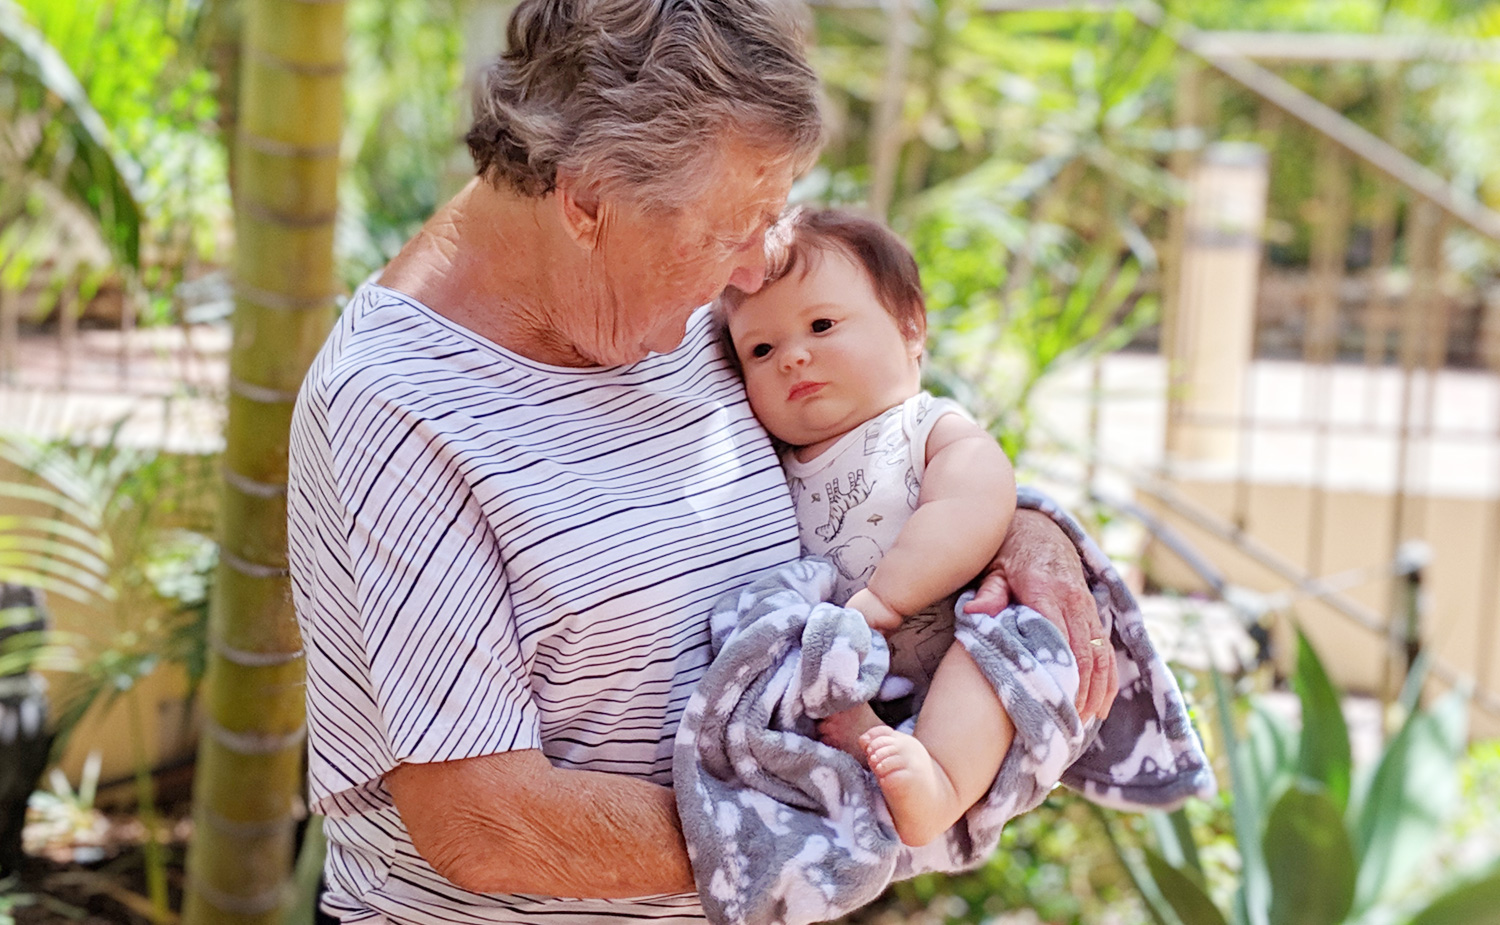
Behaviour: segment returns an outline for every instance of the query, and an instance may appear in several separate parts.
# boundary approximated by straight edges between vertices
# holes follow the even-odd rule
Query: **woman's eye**
[[[833,327],[834,323],[831,319],[817,319],[812,322],[811,327],[812,332],[817,333],[822,333],[828,331]]]
[[[762,343],[754,346],[751,350],[752,357],[757,358],[763,358],[769,355],[772,349],[770,344]]]

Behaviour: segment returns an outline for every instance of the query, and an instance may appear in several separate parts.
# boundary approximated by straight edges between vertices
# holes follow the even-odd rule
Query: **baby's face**
[[[812,259],[782,279],[749,296],[729,315],[729,329],[743,370],[749,401],[758,419],[776,438],[795,446],[822,449],[833,440],[916,394],[920,387],[921,340],[908,340],[878,299],[863,268],[838,249],[813,253]]]

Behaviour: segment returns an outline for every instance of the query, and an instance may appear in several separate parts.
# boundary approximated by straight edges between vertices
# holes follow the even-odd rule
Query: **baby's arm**
[[[903,617],[917,612],[968,584],[987,566],[1002,543],[1015,508],[1015,485],[1011,464],[994,439],[976,425],[955,414],[947,414],[935,424],[926,442],[926,468],[919,495],[918,506],[880,561],[866,589],[856,593],[847,605],[860,611],[876,629],[894,629]]]

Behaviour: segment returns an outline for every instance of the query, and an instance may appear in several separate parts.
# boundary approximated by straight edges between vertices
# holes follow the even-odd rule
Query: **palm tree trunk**
[[[334,317],[333,237],[342,117],[344,3],[339,0],[247,0],[245,5],[235,186],[236,250],[234,265],[236,292],[220,523],[221,557],[210,620],[211,661],[205,687],[205,727],[199,749],[194,795],[195,833],[189,852],[184,918],[187,924],[280,922],[295,850],[294,835],[302,792],[305,727],[303,656],[289,594],[285,517],[288,429],[296,392]]]

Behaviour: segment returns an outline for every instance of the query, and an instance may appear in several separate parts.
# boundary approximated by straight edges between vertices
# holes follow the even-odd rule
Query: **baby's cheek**
[[[745,379],[747,396],[753,413],[765,428],[776,436],[781,436],[776,433],[778,421],[777,414],[777,407],[768,384],[765,381],[765,376],[747,370]]]

